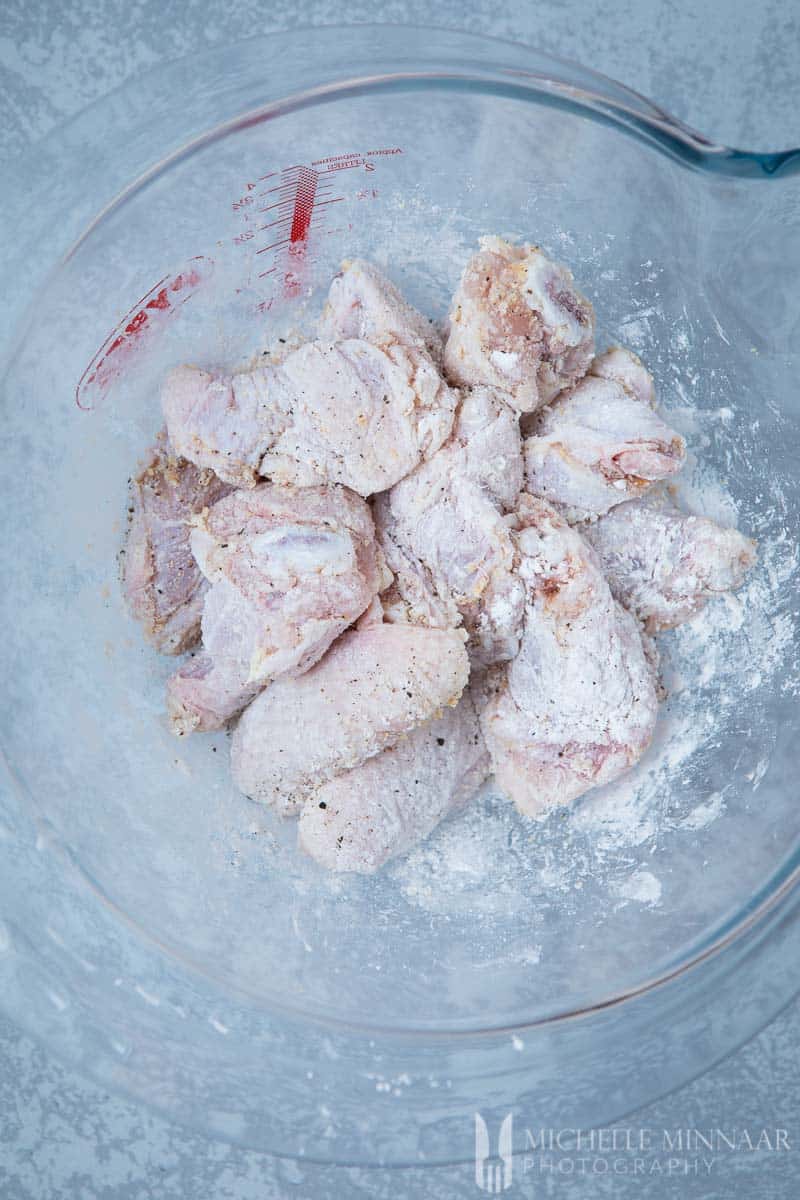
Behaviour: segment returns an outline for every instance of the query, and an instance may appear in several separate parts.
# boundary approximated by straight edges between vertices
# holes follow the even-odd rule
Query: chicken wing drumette
[[[521,413],[532,412],[550,401],[559,391],[572,386],[586,373],[594,352],[594,314],[591,304],[577,291],[570,271],[547,258],[540,248],[526,243],[517,247],[497,237],[483,237],[480,250],[467,264],[453,299],[443,363],[451,382],[464,385],[486,384],[506,391],[510,403]]]
[[[404,346],[422,348],[438,363],[442,358],[442,337],[436,325],[408,303],[396,287],[374,264],[361,260],[350,260],[343,263],[340,272],[333,280],[320,324],[320,337],[331,340],[362,339],[377,345],[390,345],[394,342]]]
[[[595,550],[613,594],[653,632],[671,628],[689,619],[702,608],[708,599],[740,587],[756,559],[756,543],[734,529],[720,526],[710,519],[687,514],[675,506],[665,492],[660,489],[640,500],[633,500],[618,506],[595,523],[585,528],[585,536]]]
[[[521,560],[519,571],[527,590],[525,627],[518,656],[495,677],[494,694],[482,712],[481,722],[498,783],[523,812],[536,817],[618,777],[641,757],[650,742],[657,714],[657,691],[652,659],[646,651],[637,621],[613,598],[594,552],[548,503],[525,495],[520,502],[520,528],[517,538]]]
[[[667,425],[654,410],[652,379],[637,358],[627,351],[616,348],[595,359],[590,373],[573,389],[560,396],[537,417],[535,432],[523,443],[527,490],[555,504],[571,522],[591,519],[610,510],[616,504],[643,494],[657,481],[665,479],[680,470],[685,459],[685,440]]]
[[[470,656],[479,666],[512,658],[518,644],[524,606],[524,589],[514,572],[515,548],[505,511],[515,505],[521,482],[520,438],[517,418],[498,393],[482,387],[464,396],[453,436],[441,450],[374,503],[377,530],[400,593],[413,599],[419,589],[423,596],[434,595],[449,614],[455,608],[470,636]]]

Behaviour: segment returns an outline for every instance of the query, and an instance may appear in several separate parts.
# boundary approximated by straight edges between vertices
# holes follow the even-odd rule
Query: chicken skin
[[[524,607],[524,589],[514,573],[515,546],[503,509],[515,505],[521,482],[520,438],[517,417],[496,392],[482,388],[464,396],[453,437],[437,454],[376,501],[374,510],[379,539],[395,576],[395,585],[419,611],[418,590],[424,596],[434,595],[449,613],[454,606],[469,634],[471,660],[481,666],[513,657],[518,645]]]
[[[441,335],[434,322],[425,317],[410,305],[391,281],[373,264],[360,260],[344,261],[340,272],[332,282],[320,324],[320,337],[326,340],[361,339],[377,345],[390,345],[395,342],[402,346],[422,348],[438,363],[441,359],[443,346]]]
[[[470,386],[482,384],[502,389],[518,413],[531,413],[554,398],[557,393],[574,385],[588,370],[594,351],[594,314],[591,304],[577,291],[570,271],[547,258],[536,245],[514,246],[496,237],[483,237],[480,251],[468,262],[453,300],[444,352],[444,368],[452,383]]]
[[[190,540],[193,554],[211,587],[205,599],[202,621],[203,654],[180,669],[168,684],[168,707],[176,733],[221,727],[270,681],[284,674],[300,674],[321,658],[335,638],[359,616],[390,579],[375,541],[371,514],[364,500],[338,486],[301,489],[265,483],[252,490],[237,491],[195,518]]]
[[[618,506],[594,524],[586,527],[585,536],[595,550],[613,593],[651,632],[673,628],[696,614],[710,598],[739,587],[756,559],[755,543],[734,529],[721,527],[711,520],[687,514],[679,510],[664,492],[659,491],[639,500],[633,500]]]
[[[245,794],[284,813],[295,812],[324,783],[399,741],[401,737],[460,699],[470,670],[461,631],[374,622],[342,635],[317,665],[299,677],[278,679],[246,709],[233,737],[231,759],[234,780]]]
[[[535,434],[525,439],[524,452],[527,490],[555,504],[571,523],[596,518],[623,501],[642,495],[656,482],[679,472],[685,460],[685,440],[664,422],[652,408],[652,380],[636,357],[616,348],[595,360],[591,372],[572,390],[559,397],[537,417]]]
[[[169,373],[162,392],[162,404],[170,439],[177,452],[202,467],[211,467],[219,476],[237,487],[253,487],[260,475],[276,482],[305,486],[339,482],[365,497],[391,486],[439,448],[452,431],[456,394],[443,382],[431,358],[423,349],[394,342],[379,346],[358,338],[339,341],[312,341],[299,346],[280,362],[235,375],[214,374],[185,365]]]
[[[226,495],[231,489],[207,469],[198,469],[194,464],[169,454],[165,439],[161,438],[154,449],[147,467],[133,479],[131,491],[132,514],[125,548],[123,582],[124,595],[131,614],[142,623],[146,637],[162,654],[177,655],[189,649],[199,640],[203,598],[206,589],[201,572],[191,552],[189,520]]]
[[[517,537],[521,559],[519,570],[527,589],[525,628],[518,656],[497,674],[494,693],[480,716],[482,727],[499,786],[528,815],[539,817],[555,806],[569,803],[591,788],[611,782],[638,761],[650,742],[659,707],[654,670],[635,619],[614,600],[594,552],[551,506],[539,499],[523,496],[520,506],[520,528]]]
[[[489,774],[490,764],[474,706],[466,693],[457,706],[411,731],[395,745],[322,785],[308,798],[299,818],[298,845],[323,866],[333,870],[370,873],[425,839],[440,821],[465,805]]]

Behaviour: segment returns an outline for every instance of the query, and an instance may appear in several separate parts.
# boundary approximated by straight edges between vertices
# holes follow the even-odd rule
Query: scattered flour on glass
[[[648,870],[637,870],[627,877],[612,884],[613,891],[624,901],[632,900],[650,906],[654,906],[660,903],[662,890],[661,882]]]

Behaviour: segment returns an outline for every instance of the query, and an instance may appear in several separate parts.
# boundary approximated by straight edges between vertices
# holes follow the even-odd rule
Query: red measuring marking
[[[261,204],[252,209],[249,196],[242,197],[234,206],[248,224],[248,233],[238,235],[238,242],[252,241],[253,228],[249,224],[257,215],[266,218],[256,229],[256,233],[269,235],[255,249],[256,256],[268,255],[257,275],[261,281],[275,275],[283,278],[285,299],[299,294],[302,280],[302,263],[311,233],[334,233],[325,223],[330,208],[348,198],[343,194],[334,192],[334,177],[343,172],[358,169],[374,173],[377,164],[372,160],[403,153],[400,147],[333,155],[306,163],[297,163],[263,177],[258,181],[270,184],[255,193]],[[378,197],[377,189],[357,193],[359,199]]]
[[[306,240],[309,231],[317,188],[318,176],[316,171],[305,166],[300,168],[298,175],[290,237],[291,243],[295,245]]]
[[[121,369],[158,328],[162,327],[175,316],[180,309],[209,277],[213,269],[213,260],[204,256],[196,256],[180,272],[164,277],[132,307],[107,337],[88,365],[76,387],[75,396],[77,407],[89,412],[105,394],[109,386],[118,376]]]

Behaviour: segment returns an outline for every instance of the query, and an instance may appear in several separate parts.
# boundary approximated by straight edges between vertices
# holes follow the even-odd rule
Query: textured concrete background
[[[638,89],[715,139],[749,149],[776,149],[800,142],[800,84],[797,7],[793,0],[602,0],[471,1],[390,0],[379,8],[359,0],[278,0],[270,4],[256,0],[153,0],[2,0],[0,7],[0,160],[12,173],[14,156],[71,114],[144,69],[198,49],[296,25],[367,21],[430,22],[518,39],[582,61]],[[283,1200],[323,1200],[328,1197],[436,1200],[478,1195],[470,1170],[371,1172],[305,1168],[193,1136],[80,1080],[0,1019],[0,1197],[4,1200]],[[697,1082],[625,1122],[648,1128],[788,1128],[792,1152],[725,1155],[716,1161],[710,1177],[635,1175],[634,1155],[622,1155],[627,1173],[610,1177],[518,1176],[509,1194],[577,1200],[606,1197],[796,1200],[800,1159],[800,1004],[796,1003],[745,1048]]]

